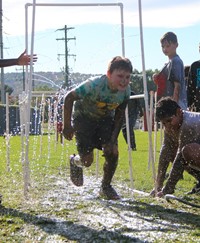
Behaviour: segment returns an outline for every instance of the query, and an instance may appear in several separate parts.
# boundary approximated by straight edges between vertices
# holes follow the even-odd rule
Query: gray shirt
[[[173,96],[174,88],[174,82],[179,82],[180,84],[180,91],[178,103],[183,110],[186,110],[187,108],[187,102],[186,83],[184,73],[184,66],[182,61],[178,55],[175,55],[166,66],[165,72],[167,73],[167,79],[166,92],[166,96],[170,96],[171,97]]]

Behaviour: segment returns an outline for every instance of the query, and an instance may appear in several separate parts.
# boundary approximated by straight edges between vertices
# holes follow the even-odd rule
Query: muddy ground
[[[57,176],[51,176],[43,188],[38,183],[33,184],[34,194],[30,194],[30,198],[26,200],[17,208],[12,208],[4,207],[2,202],[1,214],[7,214],[12,218],[16,217],[24,221],[23,226],[16,230],[13,237],[9,236],[8,239],[13,239],[13,242],[74,242],[88,243],[99,242],[165,242],[200,242],[199,237],[195,233],[200,227],[200,218],[198,214],[187,212],[188,206],[177,203],[175,210],[172,204],[168,203],[163,199],[157,199],[149,198],[148,194],[133,193],[132,190],[125,185],[114,185],[117,190],[122,197],[120,201],[109,201],[99,198],[98,193],[100,185],[100,180],[93,177],[85,177],[84,187],[76,188],[68,179]],[[190,222],[190,217],[196,220],[197,224]]]

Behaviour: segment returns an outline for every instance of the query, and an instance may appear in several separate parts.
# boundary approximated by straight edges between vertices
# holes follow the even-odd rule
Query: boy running
[[[67,93],[64,102],[64,124],[63,135],[68,140],[72,140],[74,133],[76,138],[77,148],[79,155],[72,155],[70,159],[70,176],[73,183],[77,186],[83,186],[83,166],[88,167],[92,164],[94,158],[93,151],[95,149],[103,150],[104,158],[105,156],[104,172],[101,186],[100,195],[107,199],[116,200],[120,198],[115,189],[111,186],[111,182],[117,167],[118,159],[118,147],[117,140],[123,121],[125,110],[130,94],[130,89],[129,84],[132,71],[132,65],[129,59],[119,56],[115,56],[110,62],[108,66],[107,75],[102,76],[89,79]],[[73,116],[73,123],[72,120],[72,111],[74,105]]]

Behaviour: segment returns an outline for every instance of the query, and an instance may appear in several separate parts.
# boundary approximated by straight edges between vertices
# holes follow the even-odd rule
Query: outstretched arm
[[[163,188],[162,191],[157,194],[158,197],[162,197],[164,195],[169,194],[173,194],[175,189],[175,187],[178,182],[182,177],[184,170],[184,164],[185,162],[182,156],[181,152],[179,152],[176,157],[173,163],[173,165],[168,179],[167,180],[166,184]]]
[[[173,162],[175,158],[177,152],[178,146],[178,142],[175,136],[174,138],[170,136],[165,132],[164,133],[164,140],[161,149],[159,159],[157,175],[156,180],[156,188],[153,189],[150,194],[152,196],[156,196],[156,193],[162,190],[163,185],[168,167],[170,162]]]
[[[0,59],[0,68],[5,67],[7,67],[17,65],[30,65],[31,60],[31,56],[26,54],[26,49],[18,58],[8,59]],[[33,63],[37,61],[37,56],[35,53],[33,56]]]

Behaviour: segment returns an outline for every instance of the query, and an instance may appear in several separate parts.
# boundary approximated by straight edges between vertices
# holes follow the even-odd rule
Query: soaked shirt
[[[130,98],[130,86],[127,86],[126,91],[114,91],[109,88],[108,83],[108,79],[106,75],[102,76],[96,77],[92,79],[89,79],[78,86],[74,90],[80,99],[75,102],[74,107],[74,112],[73,117],[75,118],[78,116],[88,117],[92,119],[99,119],[110,116],[114,117],[115,111],[118,106],[122,104],[126,105],[126,101]]]
[[[196,178],[198,177],[197,171],[193,170],[193,171],[189,170],[188,166],[185,167],[185,162],[182,157],[182,148],[187,144],[193,143],[197,143],[200,144],[200,113],[195,112],[183,111],[183,122],[179,130],[179,139],[178,137],[179,142],[178,149],[175,160],[174,160],[170,174],[165,186],[162,190],[164,194],[170,194],[174,193],[174,190],[177,183],[182,176],[184,169],[188,171],[190,174]]]
[[[195,112],[183,111],[183,122],[180,128],[179,141],[179,149],[180,149],[185,145],[191,143],[199,143],[200,145],[200,113]]]

